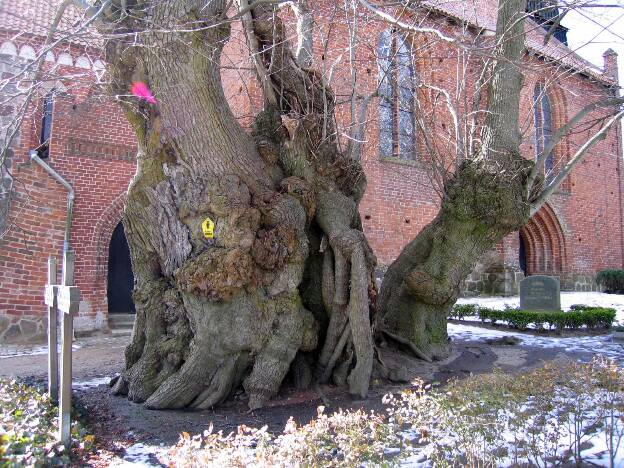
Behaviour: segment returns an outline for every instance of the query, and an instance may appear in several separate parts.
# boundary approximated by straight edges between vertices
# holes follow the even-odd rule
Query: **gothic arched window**
[[[378,47],[378,60],[380,80],[379,91],[379,107],[380,149],[382,157],[398,157],[404,159],[416,159],[414,96],[414,71],[411,52],[404,37],[390,28],[381,34]]]
[[[540,157],[546,148],[551,144],[553,131],[552,116],[552,109],[550,100],[542,84],[538,83],[535,88],[533,101],[534,107],[534,115],[536,154],[536,159]],[[554,157],[552,149],[544,161],[544,171],[547,178],[551,177],[554,164]]]

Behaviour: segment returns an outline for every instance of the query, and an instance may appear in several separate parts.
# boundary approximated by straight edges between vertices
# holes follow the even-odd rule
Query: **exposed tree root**
[[[416,357],[430,363],[434,360],[428,355],[423,352],[416,347],[411,341],[401,337],[386,330],[381,329],[381,332],[398,343],[407,347],[414,355]]]

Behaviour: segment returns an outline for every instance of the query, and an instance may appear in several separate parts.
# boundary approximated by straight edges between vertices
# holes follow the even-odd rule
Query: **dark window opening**
[[[122,222],[120,222],[116,227],[111,238],[109,249],[107,290],[108,306],[109,313],[122,313],[126,314],[135,312],[135,306],[132,298],[132,294],[134,283],[134,278],[131,265],[130,253]]]
[[[41,124],[39,145],[37,149],[39,157],[44,158],[49,157],[49,146],[52,127],[53,101],[53,96],[51,92],[45,98],[43,104],[42,120]]]
[[[519,233],[519,264],[521,271],[525,274],[523,275],[527,276],[527,260],[525,242],[522,233]]]
[[[389,28],[381,34],[378,49],[378,60],[380,79],[379,94],[380,98],[379,111],[380,149],[382,157],[398,157],[402,159],[415,159],[416,155],[415,126],[415,103],[414,70],[411,51],[404,36]]]

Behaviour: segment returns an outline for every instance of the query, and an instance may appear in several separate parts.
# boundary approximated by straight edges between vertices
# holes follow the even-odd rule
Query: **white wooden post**
[[[73,327],[73,319],[71,315],[64,313],[62,322],[61,379],[61,390],[59,408],[59,437],[62,444],[68,446],[71,441],[71,405],[72,383],[72,349]]]
[[[72,352],[73,330],[73,316],[78,310],[80,298],[80,293],[78,289],[74,284],[74,275],[75,255],[73,251],[68,250],[64,252],[62,279],[62,284],[58,289],[58,309],[63,313],[62,328],[61,371],[60,401],[59,404],[59,437],[62,444],[69,446],[71,442],[71,406],[72,384]]]
[[[48,279],[45,291],[45,302],[48,307],[48,390],[51,401],[58,402],[58,362],[57,315],[57,263],[55,257],[51,256],[48,259]]]

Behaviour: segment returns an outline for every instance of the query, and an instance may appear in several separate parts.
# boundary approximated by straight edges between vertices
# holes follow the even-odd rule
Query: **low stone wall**
[[[17,344],[26,343],[30,344],[39,343],[44,343],[47,339],[47,317],[26,315],[22,316],[10,315],[0,315],[0,345],[7,344]]]
[[[47,342],[47,309],[42,305],[42,315],[18,315],[3,313],[0,312],[0,346],[12,344],[35,344]],[[102,314],[93,315],[88,313],[90,309],[87,301],[81,301],[79,313],[74,317],[74,330],[75,336],[88,336],[99,333],[109,333],[108,325]],[[59,324],[62,323],[59,316]]]
[[[483,269],[478,266],[462,283],[462,296],[469,297],[485,295],[500,296],[511,296],[519,294],[519,283],[524,277],[523,272],[511,267],[507,267],[501,266],[488,269]]]
[[[519,291],[519,283],[525,277],[522,271],[509,267],[495,267],[487,270],[477,267],[462,284],[462,296],[466,297],[483,296],[509,296],[518,295]],[[595,279],[595,274],[590,272],[584,273],[569,273],[565,274],[539,273],[555,277],[560,281],[561,291],[574,292],[600,292],[601,290]]]
[[[523,272],[517,268],[507,266],[478,263],[473,271],[462,283],[462,297],[491,296],[514,296],[519,294],[519,284],[525,276]],[[590,272],[584,273],[553,274],[543,273],[558,278],[561,285],[561,291],[575,291],[579,292],[602,291],[595,279],[595,274]],[[382,265],[376,268],[375,275],[377,286],[380,287],[387,267]]]
[[[560,277],[561,287],[561,291],[571,291],[586,292],[595,291],[600,292],[602,290],[596,282],[596,275],[593,273],[569,273]]]

